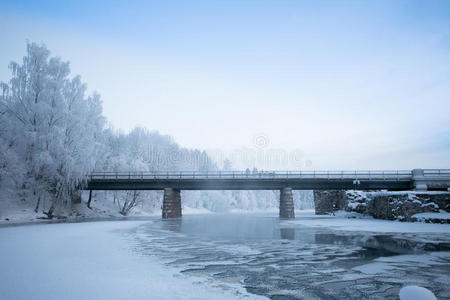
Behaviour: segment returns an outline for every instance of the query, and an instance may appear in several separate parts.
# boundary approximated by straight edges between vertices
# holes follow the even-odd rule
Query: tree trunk
[[[54,208],[55,210],[54,204],[53,202],[48,212],[44,212],[44,214],[46,214],[48,218],[48,219],[52,219],[53,218]]]
[[[39,195],[36,205],[34,212],[35,210],[35,213],[37,213],[39,208],[41,198]]]
[[[91,209],[91,205],[92,195],[92,190],[90,190],[89,193],[89,198],[87,203],[87,207],[90,209]]]
[[[78,204],[82,202],[81,195],[81,191],[79,190],[74,190],[76,191],[71,191],[71,204]]]

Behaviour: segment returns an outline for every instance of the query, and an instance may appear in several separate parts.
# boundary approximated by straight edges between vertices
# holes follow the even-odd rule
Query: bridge
[[[86,190],[137,190],[164,190],[162,214],[163,218],[181,217],[181,190],[280,190],[280,218],[294,218],[294,211],[292,190],[390,190],[394,191],[409,190],[448,190],[450,186],[450,169],[415,169],[413,170],[367,171],[277,171],[251,172],[247,171],[179,172],[94,172],[88,176]]]

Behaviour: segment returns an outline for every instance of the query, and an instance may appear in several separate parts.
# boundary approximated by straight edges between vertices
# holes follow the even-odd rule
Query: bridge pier
[[[164,219],[173,218],[177,218],[182,216],[181,201],[181,193],[179,189],[167,188],[164,189],[164,194],[162,210],[162,218]]]
[[[292,189],[293,188],[282,188],[280,191],[280,200],[279,213],[279,217],[285,219],[291,219],[295,218],[294,207]]]

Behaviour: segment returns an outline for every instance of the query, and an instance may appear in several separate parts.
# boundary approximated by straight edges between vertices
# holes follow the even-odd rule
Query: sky
[[[96,91],[102,95],[105,115],[113,126],[126,132],[139,125],[173,136],[180,145],[207,151],[218,160],[230,158],[236,168],[255,167],[266,169],[383,169],[450,168],[450,1],[286,1],[130,1],[46,1],[0,0],[0,82],[10,79],[9,61],[20,61],[25,52],[26,41],[45,43],[52,53],[71,63],[72,75],[80,74],[91,92]]]

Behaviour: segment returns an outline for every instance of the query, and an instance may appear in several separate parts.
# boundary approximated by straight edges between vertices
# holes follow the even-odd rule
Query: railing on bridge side
[[[169,172],[93,172],[89,177],[90,180],[157,180],[169,179],[173,180],[177,179],[181,180],[196,179],[313,179],[336,180],[377,180],[390,181],[394,180],[401,181],[412,180],[412,174],[410,170],[388,170],[384,171],[379,171],[262,171],[258,172],[238,171],[191,171]],[[450,176],[450,170],[425,170],[425,176]]]
[[[450,169],[423,169],[424,173],[424,177],[449,177],[450,179]]]

